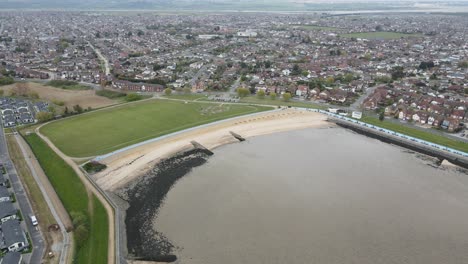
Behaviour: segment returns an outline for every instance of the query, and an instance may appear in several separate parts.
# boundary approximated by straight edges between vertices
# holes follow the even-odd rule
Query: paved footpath
[[[0,125],[0,163],[3,164],[7,172],[6,175],[9,178],[16,197],[16,206],[18,206],[22,213],[24,219],[21,223],[23,230],[28,232],[33,245],[33,249],[32,253],[23,255],[23,259],[25,263],[37,264],[41,263],[42,257],[44,255],[45,245],[42,234],[39,229],[33,226],[28,216],[34,215],[33,210],[23,186],[19,178],[16,170],[10,158],[3,129]]]

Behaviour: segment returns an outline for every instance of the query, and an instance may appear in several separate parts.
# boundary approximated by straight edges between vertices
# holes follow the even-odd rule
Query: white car
[[[30,215],[31,222],[33,226],[37,226],[38,224],[37,218],[33,215],[31,217]]]

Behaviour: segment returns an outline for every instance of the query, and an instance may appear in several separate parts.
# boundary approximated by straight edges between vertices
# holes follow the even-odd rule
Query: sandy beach
[[[107,169],[93,176],[98,184],[102,189],[112,191],[122,187],[146,172],[162,159],[169,157],[181,151],[193,148],[191,141],[195,141],[201,144],[210,150],[225,144],[239,142],[230,133],[230,131],[235,132],[245,138],[286,131],[309,128],[314,128],[330,126],[330,123],[326,122],[327,117],[319,113],[302,110],[288,109],[279,111],[263,113],[257,115],[237,118],[198,129],[179,134],[127,150],[108,157],[100,161],[108,166]]]

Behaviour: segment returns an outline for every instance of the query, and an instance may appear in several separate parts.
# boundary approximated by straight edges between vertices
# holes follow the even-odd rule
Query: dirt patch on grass
[[[66,107],[70,108],[77,104],[85,108],[91,107],[92,108],[98,108],[111,105],[116,103],[116,101],[105,97],[95,95],[95,90],[67,90],[44,85],[37,83],[27,83],[27,87],[29,88],[29,92],[34,92],[39,95],[40,99],[45,100],[51,102],[63,102]],[[16,86],[14,85],[9,85],[1,88],[5,91],[5,95],[9,95],[11,90]]]

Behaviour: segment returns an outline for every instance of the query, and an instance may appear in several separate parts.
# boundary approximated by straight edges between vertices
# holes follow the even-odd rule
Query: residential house
[[[0,202],[0,222],[5,222],[11,219],[16,219],[18,210],[15,208],[11,202]]]
[[[20,222],[16,219],[12,219],[2,223],[0,227],[1,229],[0,245],[0,249],[4,252],[20,252],[28,247],[28,243],[27,238],[25,233],[21,227]]]
[[[11,195],[7,188],[3,186],[0,186],[0,202],[9,202],[11,199]]]

